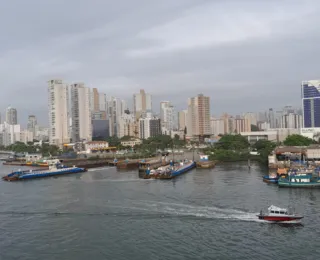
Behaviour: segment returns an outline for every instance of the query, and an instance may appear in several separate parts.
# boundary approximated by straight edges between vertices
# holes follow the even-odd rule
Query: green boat
[[[278,183],[279,187],[300,188],[308,188],[306,187],[314,188],[319,187],[320,189],[320,182],[319,173],[316,173],[316,172],[312,174],[294,175],[290,175],[287,177],[278,179]]]

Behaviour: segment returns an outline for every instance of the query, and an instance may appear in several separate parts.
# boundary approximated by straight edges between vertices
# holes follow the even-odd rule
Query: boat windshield
[[[270,213],[275,214],[283,214],[288,215],[288,212],[286,211],[277,211],[271,210]]]

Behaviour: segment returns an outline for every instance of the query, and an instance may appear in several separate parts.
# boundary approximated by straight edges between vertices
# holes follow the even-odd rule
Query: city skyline
[[[16,108],[20,106],[13,105],[15,106],[10,105],[6,107],[0,111],[0,117],[2,124],[6,119],[7,110],[11,108],[15,110],[19,115],[18,124],[20,124],[27,127],[28,121],[28,117],[34,115],[37,117],[37,121],[40,122],[40,125],[49,126],[48,109],[48,103],[44,111],[37,111],[33,114],[27,107],[20,110]],[[115,99],[125,103],[126,109],[127,107],[132,114],[134,111],[134,104],[132,96],[136,95],[141,89],[132,93],[128,100],[124,100],[113,96],[110,92],[110,97],[106,93],[102,93],[98,88],[92,87],[94,88],[88,87],[91,93],[91,110],[95,112],[95,106],[99,105],[100,111],[105,109],[101,108],[108,105],[108,98]],[[152,112],[160,117],[161,117],[161,103],[165,102],[169,102],[174,108],[177,113],[187,109],[188,105],[188,97],[184,101],[179,108],[174,100],[168,99],[161,100],[157,103],[153,101],[154,99],[159,100],[153,95],[142,89],[146,94],[151,95],[152,101]],[[219,112],[212,109],[213,103],[210,96],[206,93],[204,94],[210,98],[210,111],[211,117],[217,118],[221,116],[226,113],[230,115],[235,116],[247,113],[251,113],[258,114],[266,113],[270,108],[266,107],[261,110],[256,110],[252,109],[247,111],[241,111],[237,110],[235,113],[229,112],[232,110],[218,110]],[[271,107],[275,111],[283,110],[287,107],[292,108],[296,110],[302,110],[301,103],[301,93],[300,95],[300,104],[296,105],[280,104],[274,107]],[[70,87],[74,84],[79,84],[74,82],[67,82],[63,79],[57,79]],[[97,105],[95,100],[98,93],[98,103]],[[103,104],[101,103],[102,97],[105,99]],[[45,112],[45,118],[40,116]],[[200,94],[195,91],[194,96]],[[46,91],[46,101],[48,94]]]
[[[10,106],[6,110],[6,121],[0,127],[1,143],[7,145],[21,140],[25,142],[32,141],[35,137],[41,140],[49,140],[49,143],[60,147],[69,142],[90,141],[97,138],[105,138],[113,136],[120,138],[127,136],[144,139],[162,134],[166,134],[172,137],[178,135],[180,139],[196,140],[203,141],[208,138],[224,134],[247,134],[253,131],[282,131],[287,129],[288,133],[303,131],[311,132],[318,131],[317,129],[303,129],[303,118],[302,114],[306,114],[305,100],[305,93],[312,97],[318,98],[318,91],[313,88],[309,89],[310,83],[306,85],[302,82],[302,94],[301,98],[304,105],[300,108],[289,106],[285,106],[278,110],[271,108],[267,111],[261,112],[247,112],[234,115],[225,113],[218,117],[211,115],[210,108],[210,97],[202,94],[188,98],[186,110],[178,111],[170,101],[159,102],[160,114],[153,114],[152,95],[143,89],[133,95],[134,107],[129,110],[126,101],[102,93],[96,88],[91,89],[81,82],[70,84],[60,79],[50,79],[48,83],[48,108],[49,128],[41,127],[35,115],[29,115],[26,129],[17,120],[18,110]],[[307,101],[315,104],[313,117],[319,112],[315,101]]]
[[[102,92],[127,100],[141,88],[153,95],[155,104],[163,100],[173,100],[178,110],[184,109],[186,99],[199,93],[205,93],[212,101],[211,112],[219,114],[226,112],[234,114],[238,111],[260,111],[268,107],[290,104],[295,106],[300,104],[300,90],[296,87],[303,80],[318,79],[317,63],[312,57],[319,53],[318,36],[320,2],[313,0],[293,3],[289,1],[252,1],[246,0],[239,2],[178,0],[174,1],[146,2],[141,0],[112,2],[101,1],[95,5],[88,1],[75,5],[73,0],[64,4],[60,1],[52,1],[49,7],[41,1],[34,0],[27,3],[11,1],[2,4],[1,9],[2,32],[7,41],[0,44],[0,65],[2,72],[0,83],[6,90],[5,95],[0,96],[1,112],[7,107],[9,99],[19,112],[19,117],[25,120],[29,114],[37,114],[39,121],[46,123],[46,80],[53,78],[61,78],[68,82],[85,82],[89,88],[96,87]],[[60,12],[64,19],[52,19],[52,13]],[[50,30],[43,30],[40,24],[46,24]],[[11,10],[15,10],[16,18],[12,20]],[[70,16],[76,10],[78,15]]]

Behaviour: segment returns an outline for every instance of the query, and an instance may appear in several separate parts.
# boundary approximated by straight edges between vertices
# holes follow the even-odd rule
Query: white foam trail
[[[91,182],[89,183],[96,182],[121,182],[119,183],[124,182],[141,182],[141,179],[131,179],[127,178],[123,179],[100,179],[84,178],[82,176],[81,180],[84,182]],[[145,181],[147,181],[146,179]]]
[[[108,169],[112,168],[108,166],[109,167],[101,167],[88,169],[88,172],[93,172],[107,169]]]
[[[194,206],[190,205],[182,204],[171,203],[150,201],[134,201],[130,204],[136,204],[132,207],[130,206],[127,208],[138,209],[145,211],[157,212],[163,214],[182,216],[192,216],[206,218],[219,219],[238,220],[243,221],[266,222],[257,218],[258,213],[249,213],[244,211],[232,209],[226,209],[215,207]]]

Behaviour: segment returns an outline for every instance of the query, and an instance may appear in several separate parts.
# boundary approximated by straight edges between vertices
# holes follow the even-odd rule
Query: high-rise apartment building
[[[83,140],[90,141],[92,140],[92,128],[91,113],[90,106],[91,108],[90,95],[90,89],[86,87],[83,83],[76,83],[71,85],[71,122],[72,120],[71,132],[72,142],[78,142]]]
[[[294,129],[301,128],[302,126],[302,116],[294,113],[289,113],[287,114],[282,116],[281,120],[281,124],[280,127],[283,128],[290,128]]]
[[[196,97],[193,97],[188,100],[188,115],[187,132],[187,136],[191,138],[202,140],[205,136],[207,136],[211,135],[210,118],[210,98],[203,95],[204,94],[200,94]]]
[[[171,101],[161,101],[160,104],[160,117],[162,127],[165,121],[165,113],[167,108],[171,105],[170,102]]]
[[[133,95],[134,114],[137,117],[141,117],[139,116],[143,113],[152,112],[152,96],[144,91],[142,88],[139,93]]]
[[[234,133],[236,133],[240,134],[242,132],[251,132],[251,126],[250,122],[248,118],[238,118],[234,119]]]
[[[244,114],[243,117],[243,118],[248,120],[249,124],[252,125],[250,124],[257,126],[257,115],[255,113],[251,112],[248,112]]]
[[[94,112],[100,111],[100,104],[99,106],[100,102],[98,101],[100,101],[98,89],[97,88],[93,88],[92,91],[92,99],[91,99],[93,103],[92,105],[91,103],[91,106]]]
[[[107,98],[106,94],[102,93],[99,93],[99,110],[102,111],[106,112],[107,115],[107,109],[108,107],[107,102]]]
[[[27,130],[32,133],[33,133],[34,138],[36,135],[36,129],[37,123],[37,119],[35,115],[29,115],[28,117]]]
[[[106,94],[102,93],[99,92],[97,88],[93,88],[90,92],[90,108],[92,115],[92,119],[95,120],[105,120],[109,119],[107,117],[108,113],[107,111],[108,107],[107,98]]]
[[[162,133],[170,135],[171,132],[178,129],[178,120],[177,115],[178,115],[174,106],[168,101],[162,101],[160,104],[160,116],[162,131]]]
[[[49,140],[50,144],[55,145],[62,147],[64,143],[70,143],[69,130],[69,98],[68,85],[63,83],[62,80],[50,80],[48,83],[48,98],[49,120]]]
[[[320,80],[312,80],[308,81],[303,81],[301,85],[302,106],[303,118],[303,127],[305,128],[309,128],[320,127]]]
[[[136,120],[134,115],[129,113],[129,110],[128,113],[124,113],[120,118],[119,123],[119,133],[118,137],[121,138],[125,136],[136,136]]]
[[[123,107],[124,103],[119,99],[114,97],[110,97],[108,101],[108,109],[109,129],[109,135],[112,136],[118,136],[119,138],[120,132],[119,125],[121,116],[124,114],[124,110]]]
[[[268,114],[268,123],[270,124],[271,128],[275,128],[277,127],[276,124],[276,118],[273,108],[270,108]]]
[[[185,130],[185,129],[187,126],[187,114],[188,110],[181,110],[183,111],[179,111],[178,116],[178,129],[181,130]]]
[[[154,137],[160,135],[161,135],[161,126],[160,119],[152,116],[151,113],[147,113],[146,117],[144,118],[140,118],[139,121],[139,132],[140,136],[138,136],[142,139],[147,139],[150,137]]]
[[[211,118],[210,122],[211,130],[211,134],[216,136],[220,134],[224,134],[225,132],[225,126],[224,119],[222,118]]]
[[[13,107],[9,106],[6,111],[6,122],[10,125],[14,125],[18,124],[17,113],[17,112],[16,108],[11,108]]]

